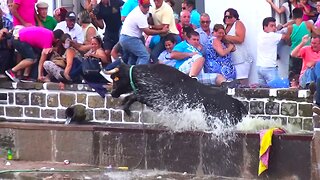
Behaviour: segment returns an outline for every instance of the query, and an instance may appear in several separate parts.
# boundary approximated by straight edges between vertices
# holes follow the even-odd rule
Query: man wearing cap
[[[161,30],[150,29],[147,21],[150,4],[150,0],[139,0],[139,6],[132,10],[126,18],[124,22],[123,26],[121,30],[120,41],[119,41],[125,53],[131,53],[137,57],[137,61],[129,60],[128,64],[148,64],[150,61],[150,56],[142,40],[142,32],[148,35],[153,35],[163,33],[168,33],[168,29],[165,25]]]
[[[36,16],[35,9],[34,7],[38,0],[14,0],[14,2],[12,10],[13,18],[13,22],[14,26],[20,25],[25,26],[35,26],[36,24],[36,18],[38,21],[38,17]]]
[[[170,5],[164,2],[164,0],[154,0],[155,6],[150,9],[153,19],[155,25],[149,26],[153,29],[159,30],[163,28],[165,26],[169,29],[168,33],[173,34],[177,42],[180,42],[181,40],[179,36],[179,32],[176,27],[175,20],[173,12],[173,10]],[[157,62],[160,54],[165,48],[164,44],[165,38],[167,34],[162,34],[160,40],[160,42],[152,49],[151,54],[151,58],[153,62]]]
[[[21,61],[15,66],[11,69],[4,72],[12,81],[18,82],[19,81],[16,76],[16,73],[21,70],[31,67],[35,63],[36,63],[38,59],[37,54],[35,50],[37,49],[42,50],[41,57],[42,59],[46,55],[52,51],[53,44],[57,43],[63,34],[63,30],[58,30],[52,31],[42,27],[31,26],[33,27],[28,27],[22,28],[19,32],[19,37],[15,37],[13,41],[13,45],[20,55],[22,56],[23,60]],[[25,80],[29,79],[29,73],[31,72],[24,71],[23,78]]]
[[[46,29],[52,30],[56,27],[57,23],[57,22],[52,16],[48,16],[48,4],[45,2],[38,2],[36,6],[37,8],[38,16],[43,27],[48,28]]]
[[[122,25],[120,10],[124,3],[122,0],[101,0],[101,2],[96,5],[93,10],[93,12],[96,16],[96,18],[93,18],[93,24],[98,25],[99,28],[102,29],[104,28],[104,23],[106,26],[103,41],[103,48],[104,48],[108,58],[108,61],[111,62],[111,58],[110,54],[113,47],[119,40],[119,32]]]
[[[76,15],[74,12],[68,12],[66,16],[66,17],[65,21],[58,23],[54,30],[59,29],[61,29],[64,33],[68,33],[72,38],[72,40],[80,44],[83,44],[84,40],[84,36],[82,30],[82,29],[79,24],[76,23],[77,16]]]

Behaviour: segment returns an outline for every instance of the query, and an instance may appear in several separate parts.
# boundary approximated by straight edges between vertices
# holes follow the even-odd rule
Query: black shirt
[[[103,19],[105,23],[106,27],[105,32],[118,33],[119,33],[120,29],[122,25],[120,10],[121,6],[125,3],[121,0],[110,0],[110,6],[106,5],[108,6],[103,5],[101,1],[94,10],[94,12],[98,19]]]

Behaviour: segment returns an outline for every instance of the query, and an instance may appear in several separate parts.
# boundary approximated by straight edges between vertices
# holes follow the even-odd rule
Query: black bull
[[[132,93],[124,98],[122,103],[124,111],[129,115],[131,114],[129,107],[136,101],[145,104],[154,110],[159,111],[163,109],[176,112],[182,111],[186,107],[191,108],[200,107],[204,107],[207,117],[217,117],[224,122],[223,123],[228,124],[227,118],[232,125],[237,124],[242,118],[244,114],[247,114],[247,110],[242,102],[226,94],[225,90],[218,88],[213,88],[200,83],[174,68],[162,64],[140,65],[133,66],[131,70],[129,65],[122,64],[115,69],[105,72],[110,75],[113,81],[112,97],[118,98],[121,94]]]

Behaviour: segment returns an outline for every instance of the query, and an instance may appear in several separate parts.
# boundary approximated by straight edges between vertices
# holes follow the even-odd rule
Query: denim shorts
[[[14,41],[13,39],[13,47],[19,52],[23,59],[29,59],[33,61],[36,61],[37,59],[37,55],[35,51],[32,47],[32,46],[25,42],[21,42],[19,39],[15,39]]]

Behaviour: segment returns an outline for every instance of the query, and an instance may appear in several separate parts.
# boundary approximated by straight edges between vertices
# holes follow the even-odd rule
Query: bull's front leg
[[[135,102],[137,101],[137,99],[136,95],[132,94],[128,96],[126,96],[122,102],[122,108],[127,115],[130,116],[131,116],[130,106]]]

